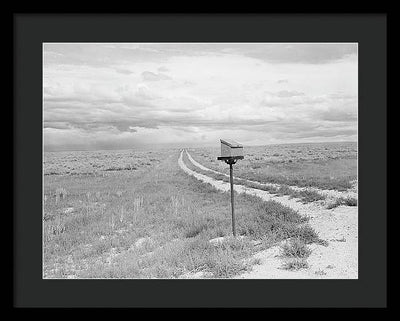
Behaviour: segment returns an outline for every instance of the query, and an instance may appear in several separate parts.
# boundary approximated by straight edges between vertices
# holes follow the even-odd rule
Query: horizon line
[[[111,148],[89,149],[63,149],[45,150],[45,148],[42,149],[42,153],[51,152],[78,152],[76,151],[82,152],[89,151],[87,152],[104,151],[116,151],[131,150],[136,148],[139,149],[151,149],[152,147],[155,149],[164,149],[168,148],[173,149],[196,148],[201,148],[214,147],[210,144],[206,144],[203,146],[192,147],[188,146],[182,147],[177,147],[169,146],[166,144],[152,144],[148,146],[142,145],[138,146],[134,146],[131,148]],[[262,146],[283,145],[290,145],[313,144],[329,144],[352,143],[358,143],[358,140],[354,141],[350,140],[344,141],[332,141],[310,142],[297,142],[277,143],[273,143],[249,145],[243,144],[243,147],[258,147]],[[217,144],[215,144],[215,147],[220,146]],[[173,142],[168,145],[173,145]]]

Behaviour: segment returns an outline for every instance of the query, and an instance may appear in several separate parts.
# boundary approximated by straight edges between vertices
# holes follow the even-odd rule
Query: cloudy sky
[[[247,145],[259,145],[279,143],[308,142],[357,141],[358,77],[357,44],[233,43],[178,44],[98,43],[74,43],[62,44],[44,43],[43,48],[43,136],[45,150],[120,149],[150,146],[172,146],[177,147],[218,146],[220,138],[230,138]]]

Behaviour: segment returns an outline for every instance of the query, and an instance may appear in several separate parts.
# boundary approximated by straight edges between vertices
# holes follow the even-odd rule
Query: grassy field
[[[210,277],[227,278],[250,269],[257,261],[248,260],[252,254],[286,239],[296,240],[293,246],[301,249],[299,258],[295,255],[296,260],[304,260],[307,245],[314,242],[322,243],[317,234],[297,212],[276,202],[265,202],[254,196],[236,195],[237,230],[244,238],[239,240],[231,239],[223,243],[211,244],[210,239],[231,235],[230,194],[219,192],[212,187],[186,175],[177,165],[179,150],[162,150],[155,152],[141,152],[121,151],[46,153],[44,161],[43,264],[45,278],[177,278],[192,273],[203,272]]]
[[[102,175],[106,172],[126,170],[131,170],[133,171],[152,166],[159,163],[165,151],[137,151],[133,152],[129,150],[120,150],[112,152],[106,151],[84,151],[62,152],[46,152],[44,160],[44,176],[59,175]]]
[[[244,146],[245,159],[238,162],[235,166],[235,176],[242,178],[257,181],[264,183],[266,182],[304,187],[315,187],[323,189],[333,189],[341,191],[347,190],[351,188],[353,183],[357,178],[357,143],[349,142],[345,143],[326,143],[304,144],[292,144],[249,147]],[[220,147],[214,148],[188,149],[192,157],[201,164],[212,169],[228,174],[230,168],[216,159],[220,154]]]

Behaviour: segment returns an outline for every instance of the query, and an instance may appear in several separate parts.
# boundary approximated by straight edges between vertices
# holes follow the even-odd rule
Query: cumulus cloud
[[[115,68],[115,70],[118,74],[119,73],[127,75],[130,75],[134,73],[135,72],[126,69],[120,68]]]
[[[283,97],[283,98],[287,97],[304,96],[304,93],[296,91],[293,91],[283,90],[276,93],[274,94],[278,97]]]
[[[44,44],[43,89],[44,144],[54,149],[77,148],[98,148],[103,147],[124,148],[128,146],[164,143],[185,144],[197,143],[214,144],[220,137],[230,137],[242,142],[257,143],[354,139],[357,131],[357,108],[358,72],[357,60],[352,58],[358,52],[355,44],[330,45],[324,44],[220,44]]]
[[[154,73],[149,71],[146,71],[142,72],[142,77],[144,81],[154,81],[167,80],[171,79],[170,77],[164,74],[160,73]]]

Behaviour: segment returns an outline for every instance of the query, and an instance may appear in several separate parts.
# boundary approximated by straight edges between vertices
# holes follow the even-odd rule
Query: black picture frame
[[[164,14],[13,14],[13,99],[13,181],[14,185],[13,206],[13,306],[18,307],[387,307],[387,14]],[[359,48],[359,280],[42,280],[42,46],[42,42],[358,42]]]

